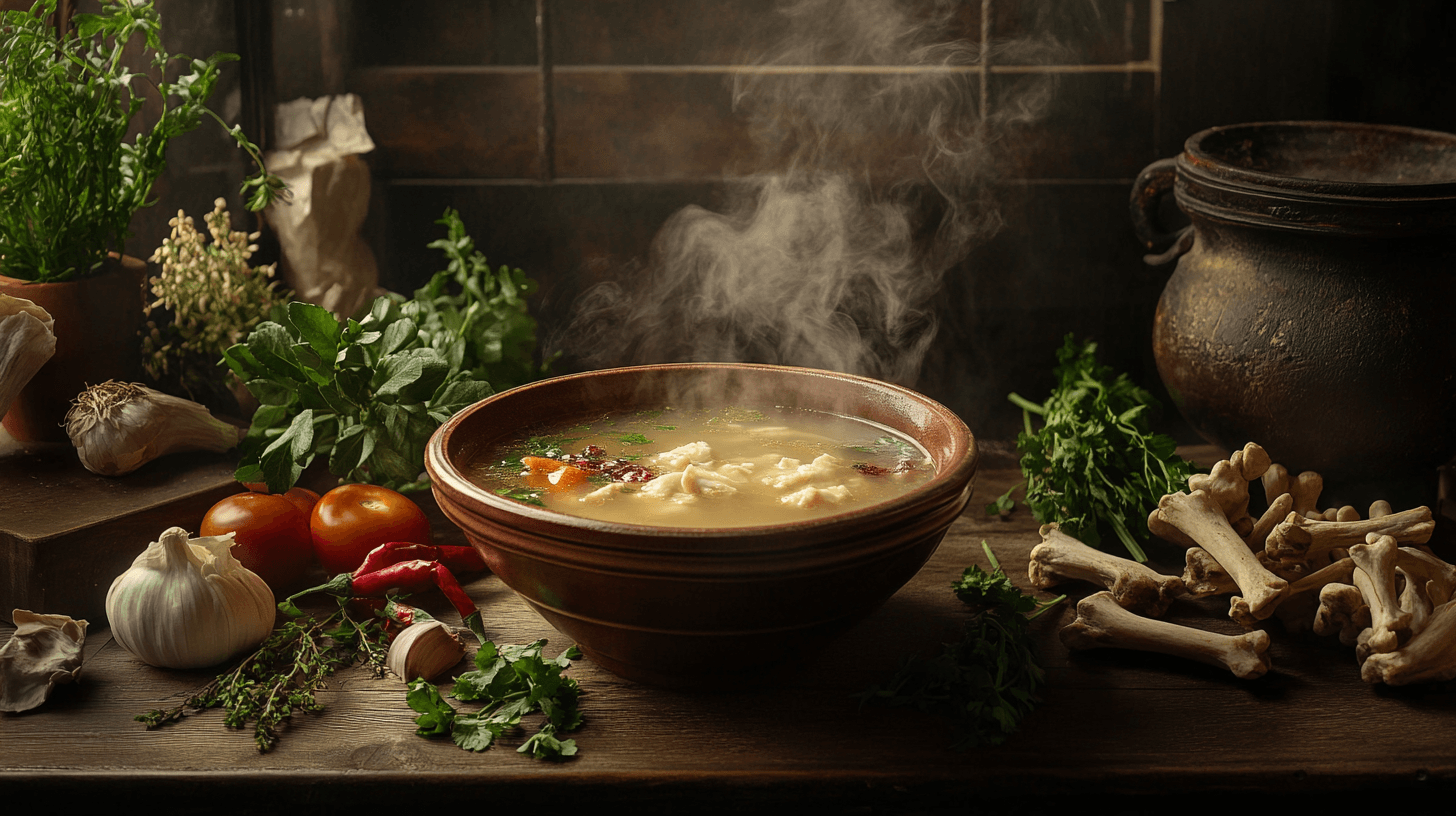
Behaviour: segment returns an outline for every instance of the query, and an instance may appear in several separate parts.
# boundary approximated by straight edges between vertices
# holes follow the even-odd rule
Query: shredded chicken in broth
[[[732,409],[716,412],[668,410],[606,416],[597,421],[535,435],[495,451],[475,471],[477,483],[506,497],[565,513],[602,520],[672,527],[739,527],[791,522],[879,503],[909,491],[933,475],[933,466],[923,449],[885,427],[859,419],[806,410],[780,409],[767,413]]]

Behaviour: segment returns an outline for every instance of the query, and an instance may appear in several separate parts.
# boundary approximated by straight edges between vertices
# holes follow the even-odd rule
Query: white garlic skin
[[[459,638],[437,619],[410,624],[397,635],[391,644],[386,657],[386,669],[406,682],[419,678],[431,681],[459,663],[465,652],[464,647]]]
[[[276,610],[272,591],[259,576],[242,566],[230,553],[233,534],[189,539],[185,530],[173,526],[136,558],[131,567],[115,579],[107,595],[106,608],[113,638],[130,653],[147,664],[163,668],[183,669],[213,666],[258,646],[272,631]]]

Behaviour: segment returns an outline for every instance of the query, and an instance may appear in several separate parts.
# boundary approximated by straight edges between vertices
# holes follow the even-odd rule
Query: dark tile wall
[[[893,0],[802,4],[763,0],[272,0],[272,96],[279,100],[346,92],[360,94],[377,148],[368,158],[375,181],[366,236],[377,252],[383,284],[408,291],[441,265],[426,246],[445,207],[456,207],[491,262],[521,266],[542,284],[534,305],[548,344],[580,354],[562,365],[583,365],[579,340],[589,337],[610,360],[612,338],[583,332],[572,320],[574,304],[595,285],[612,282],[629,291],[653,274],[658,233],[685,207],[729,214],[725,223],[748,224],[748,211],[735,209],[766,175],[788,173],[795,184],[842,173],[871,206],[856,212],[857,226],[882,208],[903,208],[909,255],[930,293],[918,305],[935,319],[939,331],[913,383],[957,410],[981,436],[1007,439],[1021,424],[1004,395],[1013,390],[1038,400],[1047,391],[1054,350],[1068,331],[1100,341],[1106,361],[1156,388],[1149,343],[1152,314],[1169,268],[1146,267],[1126,215],[1131,181],[1148,162],[1177,152],[1186,136],[1211,125],[1275,119],[1344,118],[1456,130],[1453,5],[1437,0],[1382,4],[1359,0]],[[233,2],[163,0],[164,13],[196,21],[194,53],[232,36]],[[209,202],[222,179],[198,176],[223,164],[187,154],[191,175],[162,191],[161,213],[181,196]],[[793,290],[805,281],[793,270],[743,279],[753,286]],[[957,223],[976,227],[971,239],[948,240],[946,228]],[[868,243],[859,226],[844,233],[850,245]],[[905,117],[939,106],[938,119]]]

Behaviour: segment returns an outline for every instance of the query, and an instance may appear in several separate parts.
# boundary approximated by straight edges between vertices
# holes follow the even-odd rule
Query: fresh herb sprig
[[[198,127],[205,116],[219,123],[259,168],[241,189],[250,210],[258,210],[287,192],[282,180],[266,173],[259,150],[237,126],[229,126],[206,105],[226,64],[238,55],[218,52],[204,60],[168,53],[162,45],[160,16],[151,1],[107,0],[97,14],[76,14],[74,28],[59,39],[49,21],[57,14],[57,0],[40,0],[28,11],[10,10],[0,21],[0,161],[0,254],[8,276],[40,282],[62,281],[94,273],[105,261],[108,250],[122,251],[134,212],[154,203],[150,192],[165,169],[169,141]],[[160,113],[131,138],[133,121],[149,98]]]
[[[1029,621],[1064,599],[1065,595],[1042,603],[1013,586],[987,543],[981,545],[993,569],[989,573],[972,564],[952,586],[955,595],[973,610],[959,642],[945,644],[940,656],[927,660],[911,655],[889,681],[859,694],[860,701],[913,708],[949,719],[953,730],[952,750],[1002,744],[1034,708],[1045,673],[1037,662],[1030,635]]]
[[[212,211],[203,218],[207,232],[198,231],[193,218],[181,211],[168,222],[173,232],[149,258],[162,272],[149,280],[153,299],[146,307],[147,328],[142,337],[143,361],[147,377],[160,389],[234,414],[238,413],[236,402],[228,386],[231,376],[217,364],[227,349],[240,341],[276,307],[285,307],[293,292],[279,288],[274,265],[249,266],[259,234],[232,230],[225,199],[217,198]]]
[[[296,713],[318,713],[324,708],[315,695],[337,669],[362,661],[381,677],[387,650],[387,639],[378,620],[356,621],[349,614],[343,600],[336,611],[320,620],[308,616],[283,622],[254,653],[173,708],[154,710],[134,717],[150,730],[183,719],[189,711],[223,708],[226,712],[223,722],[228,728],[243,729],[252,723],[254,740],[260,753],[269,751],[279,743],[281,726]]]
[[[528,308],[526,297],[538,287],[521,269],[503,265],[492,272],[485,255],[477,250],[457,211],[449,207],[436,223],[446,228],[447,237],[431,242],[427,247],[440,250],[447,259],[447,268],[438,272],[409,299],[396,294],[391,296],[401,305],[401,317],[414,321],[420,333],[456,368],[470,372],[475,379],[492,383],[497,390],[505,390],[537,379],[547,373],[550,361],[536,365],[537,325]]]
[[[505,733],[520,728],[523,718],[538,712],[545,716],[540,728],[517,749],[519,753],[546,760],[564,760],[577,754],[576,741],[558,736],[575,730],[584,722],[578,705],[580,690],[575,680],[562,674],[581,653],[574,645],[549,661],[541,655],[547,641],[543,639],[524,645],[497,646],[487,640],[474,657],[477,670],[455,677],[451,696],[462,702],[479,702],[485,705],[475,713],[461,713],[444,700],[437,687],[422,679],[410,681],[407,702],[416,713],[417,735],[424,737],[449,737],[462,749],[479,752],[489,749]]]
[[[1102,547],[1102,529],[1108,528],[1139,563],[1148,559],[1139,543],[1150,538],[1145,519],[1162,496],[1184,489],[1193,466],[1175,453],[1175,439],[1151,432],[1151,413],[1158,407],[1155,398],[1128,378],[1096,363],[1096,343],[1078,343],[1068,334],[1057,354],[1056,386],[1044,404],[1036,404],[1012,392],[1008,398],[1023,409],[1025,430],[1017,435],[1021,471],[1026,479],[1026,501],[1038,522],[1058,522],[1064,531],[1093,547]],[[1032,414],[1041,417],[1042,428],[1033,429]]]
[[[520,340],[527,282],[516,273],[493,276],[481,265],[471,265],[451,280],[464,281],[460,294],[445,295],[443,272],[409,301],[386,295],[375,300],[364,319],[339,322],[323,308],[295,301],[273,320],[257,325],[245,342],[228,348],[223,358],[261,404],[240,449],[239,482],[266,482],[270,490],[278,493],[292,486],[315,456],[326,455],[330,473],[346,481],[377,484],[406,492],[425,488],[423,451],[432,433],[455,412],[518,381],[510,379],[486,380],[483,375],[506,377],[539,375],[544,369],[534,366],[534,322],[528,344]],[[452,247],[470,246],[467,237],[454,239]]]

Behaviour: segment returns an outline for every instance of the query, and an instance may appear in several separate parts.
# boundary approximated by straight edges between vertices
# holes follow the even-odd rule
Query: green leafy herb
[[[1095,362],[1096,343],[1077,344],[1069,334],[1057,354],[1057,385],[1045,403],[1037,405],[1013,393],[1008,397],[1024,411],[1025,430],[1017,436],[1021,470],[1026,479],[1026,500],[1038,522],[1058,522],[1064,531],[1093,547],[1101,547],[1103,526],[1110,529],[1136,561],[1147,560],[1139,542],[1149,539],[1145,518],[1162,496],[1184,489],[1193,466],[1176,454],[1174,439],[1151,431],[1149,414],[1158,407],[1150,393]],[[1032,428],[1032,414],[1042,417],[1043,425],[1038,431]]]
[[[541,436],[532,436],[527,439],[524,448],[526,455],[555,459],[565,456],[567,446],[579,440],[583,437]],[[519,465],[518,461],[514,464]]]
[[[316,713],[323,709],[315,694],[336,670],[362,659],[381,677],[388,643],[377,619],[358,623],[348,613],[343,599],[336,611],[320,620],[309,618],[287,620],[252,654],[244,659],[235,669],[217,676],[212,682],[172,709],[151,711],[134,717],[150,730],[185,718],[188,709],[225,708],[224,725],[239,730],[253,724],[254,740],[260,753],[273,749],[280,739],[279,728],[297,712]]]
[[[862,701],[909,707],[943,716],[951,722],[954,731],[953,750],[1004,743],[1036,705],[1036,691],[1045,677],[1032,648],[1028,621],[1062,600],[1064,596],[1042,604],[1020,591],[1010,581],[985,541],[981,544],[993,568],[989,573],[972,564],[952,586],[956,595],[973,610],[960,642],[946,644],[938,657],[926,661],[910,656],[888,683],[868,689],[859,696]]]
[[[507,498],[527,504],[542,507],[546,506],[543,500],[541,491],[522,488],[505,487],[496,489],[497,494]]]
[[[987,505],[985,505],[985,511],[987,515],[998,516],[1005,516],[1012,512],[1016,503],[1012,497],[1014,491],[1022,485],[1014,485]]]
[[[889,436],[885,436],[877,439],[867,445],[851,446],[851,449],[860,452],[872,454],[883,454],[897,456],[903,459],[915,458],[919,456],[919,452],[909,442]]]
[[[486,374],[510,377],[541,373],[529,362],[535,346],[519,342],[527,281],[510,275],[490,276],[487,268],[471,265],[461,296],[443,295],[444,278],[439,275],[410,302],[387,296],[376,299],[364,319],[340,323],[322,307],[294,301],[277,320],[260,323],[243,343],[228,348],[223,358],[261,404],[240,449],[239,482],[267,482],[270,491],[280,492],[292,486],[314,457],[326,455],[329,472],[347,481],[377,484],[406,492],[425,488],[423,450],[434,431],[455,412],[517,381],[483,379]]]
[[[475,713],[461,713],[443,699],[436,687],[420,678],[410,683],[406,702],[418,713],[416,734],[423,737],[450,737],[462,749],[480,752],[489,749],[501,735],[520,728],[523,718],[539,712],[545,717],[539,729],[517,751],[539,759],[562,760],[577,754],[576,741],[556,736],[577,729],[583,721],[578,705],[580,690],[575,680],[562,674],[581,653],[573,646],[549,661],[541,655],[546,639],[527,644],[498,646],[487,640],[474,657],[477,669],[455,678],[451,696],[460,701],[484,703]]]
[[[652,440],[640,433],[621,434],[617,440],[623,444],[632,445],[647,445],[652,444]]]
[[[413,321],[421,335],[457,369],[469,372],[476,380],[489,382],[500,391],[537,379],[547,372],[548,364],[535,365],[537,324],[528,311],[526,296],[536,290],[536,282],[526,277],[522,270],[502,266],[492,272],[485,256],[477,250],[456,210],[448,208],[436,223],[446,227],[447,237],[429,243],[429,248],[442,250],[448,260],[447,268],[436,273],[427,285],[415,291],[412,301],[397,295],[403,318]]]
[[[204,60],[169,53],[162,47],[161,18],[151,1],[107,0],[98,14],[77,14],[61,40],[49,22],[57,12],[57,0],[40,0],[28,11],[10,10],[0,22],[0,163],[0,254],[8,276],[40,282],[61,281],[95,273],[111,251],[122,251],[134,212],[155,202],[149,195],[165,168],[169,141],[198,127],[205,116],[217,121],[260,169],[241,189],[250,210],[259,210],[286,192],[283,182],[265,172],[258,147],[206,106],[226,62],[238,59],[235,54],[217,53]],[[147,106],[150,125],[133,130],[133,119]]]

